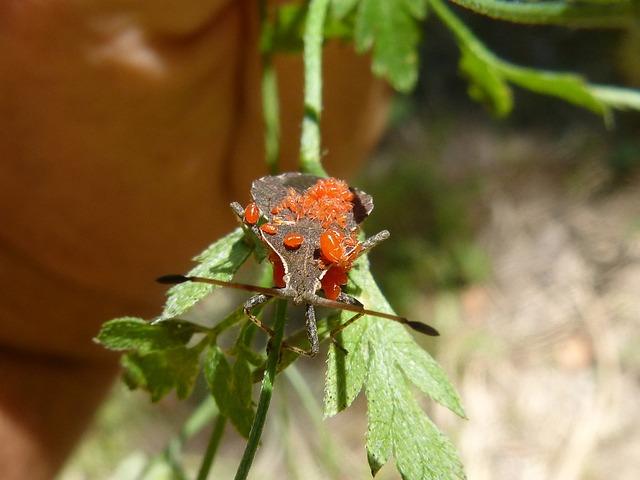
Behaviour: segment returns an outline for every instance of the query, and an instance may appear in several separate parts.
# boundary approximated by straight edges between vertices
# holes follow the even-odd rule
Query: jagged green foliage
[[[340,341],[349,352],[346,356],[334,347],[329,352],[325,396],[325,415],[333,415],[350,405],[363,388],[367,396],[368,416],[367,450],[370,466],[374,474],[393,456],[404,479],[416,479],[464,478],[464,473],[454,447],[436,428],[420,407],[412,391],[412,385],[462,417],[465,415],[458,396],[442,370],[428,353],[418,345],[404,326],[387,320],[365,316],[343,331]],[[367,307],[390,313],[394,313],[371,276],[367,261],[361,261],[350,274],[350,288]],[[341,320],[345,320],[351,315],[343,314]]]
[[[193,259],[199,264],[187,273],[191,276],[198,276],[227,281],[231,279],[237,270],[245,261],[251,252],[250,244],[244,237],[244,231],[239,228],[215,242]],[[165,319],[175,317],[185,312],[213,290],[214,286],[207,284],[187,282],[174,286],[169,291],[167,300],[161,318]]]
[[[229,419],[243,436],[248,437],[254,415],[252,400],[252,387],[250,366],[245,356],[239,355],[232,367],[218,346],[211,346],[208,350],[204,360],[205,378],[210,389],[222,414]]]
[[[332,0],[333,11],[336,18],[343,18],[350,14],[354,16],[354,25],[353,36],[356,49],[361,52],[372,50],[372,68],[376,74],[385,78],[399,91],[407,92],[413,88],[417,80],[419,59],[417,49],[421,36],[421,27],[419,21],[425,18],[427,11],[427,0]]]
[[[202,348],[188,348],[180,346],[146,353],[132,352],[125,354],[122,358],[121,363],[125,370],[124,377],[125,382],[130,389],[142,388],[148,391],[153,402],[158,401],[175,388],[178,398],[184,399],[190,395],[199,371],[199,356]]]

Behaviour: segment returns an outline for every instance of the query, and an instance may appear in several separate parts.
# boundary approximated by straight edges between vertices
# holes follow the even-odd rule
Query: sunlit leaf
[[[100,331],[95,340],[106,348],[119,351],[126,350],[135,350],[142,353],[182,346],[188,342],[196,330],[197,326],[187,322],[170,320],[154,325],[142,319],[134,317],[124,317],[111,320],[103,324]]]
[[[230,280],[249,255],[252,249],[244,240],[244,231],[239,228],[215,242],[193,260],[199,264],[188,272],[188,276],[198,276],[226,281]],[[168,298],[161,316],[162,319],[173,318],[185,312],[214,289],[213,285],[191,282],[185,282],[171,288],[168,293]]]
[[[412,391],[413,385],[460,416],[465,415],[457,394],[442,370],[426,351],[419,347],[405,327],[392,321],[366,316],[343,331],[340,341],[350,354],[345,355],[334,348],[330,349],[325,390],[325,415],[334,415],[352,402],[364,386],[367,397],[369,425],[367,439],[367,448],[370,465],[374,474],[391,456],[395,457],[397,467],[404,479],[464,479],[464,473],[454,447],[435,427],[420,407]],[[393,313],[369,272],[367,264],[363,261],[353,269],[350,277],[352,292],[369,308]],[[342,321],[349,317],[345,314]]]
[[[252,382],[250,368],[246,358],[240,354],[232,367],[218,346],[210,346],[207,352],[204,365],[205,377],[210,390],[222,414],[229,419],[242,436],[248,437],[254,415],[251,395],[252,389]]]
[[[186,398],[190,395],[199,371],[199,356],[201,349],[196,347],[188,348],[182,346],[173,348],[146,353],[131,352],[121,357],[121,363],[125,370],[123,376],[126,384],[132,389],[140,388],[150,392],[152,402],[158,401],[175,388],[178,397],[182,399]]]
[[[461,6],[496,19],[527,24],[537,24],[560,25],[587,27],[625,27],[632,26],[638,15],[637,7],[632,0],[582,0],[581,2],[569,0],[522,1],[504,0],[450,0]]]
[[[513,104],[513,97],[511,89],[505,79],[497,70],[477,56],[471,49],[463,48],[459,66],[462,73],[466,76],[469,81],[469,96],[475,100],[488,105],[495,114],[499,117],[505,116],[512,110]]]
[[[338,17],[343,16],[355,9],[355,20],[354,41],[357,50],[361,52],[372,50],[373,64],[372,66],[374,73],[387,79],[397,90],[405,92],[409,91],[414,87],[417,80],[419,59],[417,50],[421,35],[420,20],[425,18],[427,10],[427,0],[359,0],[356,5],[355,0],[333,0],[333,9]]]
[[[602,115],[607,123],[611,119],[611,108],[621,108],[640,109],[640,92],[629,89],[620,89],[590,84],[577,74],[562,72],[553,72],[516,65],[501,59],[492,53],[453,12],[442,0],[429,0],[432,9],[454,35],[462,54],[460,69],[469,79],[471,83],[469,91],[472,98],[484,102],[488,100],[498,115],[504,115],[512,108],[508,82],[531,91],[556,97]]]

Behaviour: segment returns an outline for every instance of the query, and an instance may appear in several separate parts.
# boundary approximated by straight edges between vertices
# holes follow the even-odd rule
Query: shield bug
[[[365,192],[348,186],[346,182],[335,178],[324,178],[298,173],[285,173],[280,175],[262,177],[252,182],[251,193],[252,201],[245,207],[234,201],[231,207],[239,219],[265,246],[269,252],[268,259],[273,265],[273,289],[197,277],[170,275],[157,279],[162,283],[177,283],[190,280],[257,292],[244,303],[244,311],[250,320],[272,337],[273,331],[252,314],[252,309],[274,297],[285,298],[305,307],[305,321],[310,344],[310,350],[304,350],[285,344],[285,348],[310,356],[317,354],[319,347],[314,306],[318,306],[353,311],[355,315],[330,333],[331,339],[343,352],[347,352],[335,340],[336,334],[365,314],[400,322],[424,334],[435,336],[439,334],[433,327],[398,316],[366,309],[360,301],[341,290],[347,282],[347,274],[358,257],[389,237],[389,232],[384,230],[363,241],[358,240],[360,225],[373,210],[373,199]]]

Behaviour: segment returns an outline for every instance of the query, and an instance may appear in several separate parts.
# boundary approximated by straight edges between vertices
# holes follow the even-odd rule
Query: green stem
[[[187,420],[184,424],[178,436],[176,447],[177,445],[180,449],[188,439],[202,430],[219,412],[217,405],[211,397],[207,397],[196,409]]]
[[[640,90],[636,89],[629,89],[620,87],[616,87],[604,85],[592,85],[591,90],[592,94],[601,101],[615,108],[622,109],[633,109],[640,110]]]
[[[528,24],[564,25],[595,28],[608,27],[619,28],[632,26],[635,20],[637,8],[632,1],[619,1],[595,3],[560,1],[556,0],[541,2],[515,2],[504,0],[451,0],[451,2],[473,11],[496,19]]]
[[[174,469],[174,473],[176,473],[176,469],[181,470],[179,459],[183,447],[187,440],[202,430],[219,411],[214,401],[210,398],[206,398],[195,410],[186,421],[178,434],[172,438],[167,446],[161,454]],[[140,476],[140,479],[144,477],[158,457],[155,457],[148,462]]]
[[[322,106],[322,50],[324,35],[324,26],[329,0],[310,0],[304,34],[304,50],[303,54],[304,62],[304,116],[302,126],[300,158],[300,167],[301,171],[321,176],[327,176],[321,162],[321,145],[320,122]]]
[[[197,480],[206,480],[209,474],[212,464],[223,434],[227,418],[222,415],[218,415],[211,434],[209,441],[200,469],[198,473]]]
[[[484,63],[501,77],[509,82],[529,90],[542,94],[555,96],[579,106],[586,108],[596,113],[603,115],[606,125],[610,125],[612,121],[610,107],[621,109],[627,108],[632,109],[640,109],[640,92],[636,90],[590,84],[577,75],[571,73],[553,72],[524,67],[510,63],[498,57],[486,47],[448,6],[443,0],[429,0],[432,10],[449,29],[455,37],[461,50],[466,51]]]
[[[337,460],[333,441],[328,434],[325,424],[323,423],[321,414],[322,408],[312,392],[303,376],[295,365],[290,365],[284,373],[300,399],[302,405],[307,412],[312,421],[315,432],[320,436],[320,454],[322,458],[322,464],[329,472],[329,478],[337,479],[340,478],[340,468]]]
[[[266,373],[263,379],[260,395],[255,417],[250,432],[248,442],[241,461],[235,476],[235,480],[242,480],[246,479],[257,450],[265,422],[272,395],[273,389],[284,331],[287,304],[287,300],[278,300],[276,304],[275,313],[275,321],[274,328],[275,334],[271,340],[269,356],[267,360]]]
[[[272,42],[273,30],[269,22],[268,15],[267,0],[259,0],[259,6],[261,22],[261,31],[260,48],[262,69],[261,84],[262,113],[265,132],[264,131],[265,147],[265,159],[268,167],[271,174],[276,174],[279,170],[280,141],[279,96],[277,82],[277,78],[272,59]]]

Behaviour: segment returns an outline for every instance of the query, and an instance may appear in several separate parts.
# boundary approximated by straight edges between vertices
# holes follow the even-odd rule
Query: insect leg
[[[319,344],[316,321],[314,306],[310,304],[306,304],[305,317],[305,321],[307,329],[309,341],[311,346],[311,350],[308,353],[309,356],[314,356],[318,353],[319,349]]]
[[[232,202],[230,205],[231,208],[238,217],[239,218],[242,223],[244,219],[244,208],[237,202]]]
[[[262,294],[258,294],[249,298],[244,304],[243,309],[245,314],[255,325],[266,333],[271,337],[275,334],[273,330],[266,325],[251,312],[253,308],[264,303],[268,302],[272,297]]]
[[[346,354],[349,352],[341,345],[336,338],[337,333],[338,334],[347,327],[363,316],[365,312],[361,312],[356,314],[344,323],[330,331],[329,335],[331,340],[337,348]],[[359,307],[363,307],[362,303],[354,297],[343,292],[342,291],[339,295],[337,300],[340,302],[352,305]]]
[[[359,300],[352,296],[344,292],[340,292],[339,297],[338,295],[337,301],[353,305],[360,307],[364,307],[364,306]]]
[[[362,255],[366,253],[371,249],[383,241],[389,238],[390,234],[387,230],[384,230],[368,238],[361,243],[357,244],[347,255],[349,262],[352,262]]]
[[[290,345],[285,342],[282,343],[282,348],[289,350],[297,354],[312,357],[318,353],[319,349],[319,341],[317,331],[315,312],[313,305],[307,303],[305,313],[305,319],[309,341],[311,346],[311,350],[306,350]]]
[[[357,256],[359,256],[365,253],[383,241],[389,238],[390,234],[388,230],[384,230],[368,238],[361,243]]]
[[[315,312],[310,304],[307,308],[306,318],[309,335],[309,339],[311,343],[311,350],[308,351],[288,344],[284,341],[281,348],[289,350],[297,354],[311,357],[317,355],[319,348],[319,343],[317,335],[317,330],[315,322]],[[270,345],[271,339],[276,334],[270,327],[266,325],[251,312],[252,309],[261,304],[268,302],[272,297],[262,294],[258,294],[249,298],[244,305],[244,312],[247,316],[255,325],[266,333],[270,338],[269,343]],[[309,307],[311,307],[311,321],[309,318]]]

